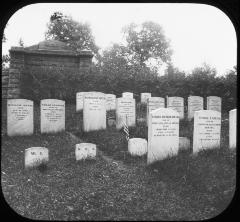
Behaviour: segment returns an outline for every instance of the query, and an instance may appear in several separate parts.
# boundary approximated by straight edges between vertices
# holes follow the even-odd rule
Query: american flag
[[[127,123],[127,115],[126,117],[126,123],[123,119],[123,130],[126,135],[126,140],[129,141],[129,131]]]

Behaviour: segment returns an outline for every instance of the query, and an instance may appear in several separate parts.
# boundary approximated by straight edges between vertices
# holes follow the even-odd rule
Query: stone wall
[[[87,71],[91,68],[93,54],[89,51],[83,51],[77,52],[63,49],[57,50],[52,47],[48,50],[44,44],[44,49],[39,48],[46,42],[42,42],[42,43],[38,45],[25,48],[21,47],[13,47],[9,50],[11,59],[9,71],[3,73],[2,78],[2,99],[13,98],[21,98],[20,85],[20,79],[24,69],[40,67],[59,67],[75,69],[79,73]],[[49,47],[50,41],[46,41]],[[59,44],[56,40],[51,42],[56,42]]]

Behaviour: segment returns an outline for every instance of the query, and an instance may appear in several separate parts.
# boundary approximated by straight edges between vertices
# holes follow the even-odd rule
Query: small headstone
[[[116,127],[117,129],[121,129],[123,126],[124,121],[128,126],[135,126],[136,124],[136,108],[135,99],[127,98],[123,98],[117,98],[116,107]]]
[[[147,102],[147,125],[148,123],[149,117],[149,113],[159,108],[165,108],[165,99],[161,97],[152,97],[148,99]]]
[[[83,117],[83,128],[84,132],[92,131],[97,130],[106,129],[106,101],[105,94],[100,92],[92,92],[84,95]]]
[[[47,148],[43,147],[30,147],[32,148],[25,149],[25,168],[34,167],[36,167],[44,163],[47,163],[49,160],[49,152]]]
[[[77,93],[76,94],[76,110],[77,112],[83,110],[83,100],[85,92],[79,92]]]
[[[237,114],[237,109],[234,109],[229,111],[229,148],[232,149],[236,148],[236,133],[237,123],[237,119],[236,112]]]
[[[179,151],[185,151],[190,150],[190,142],[189,138],[185,137],[179,137]]]
[[[188,99],[188,120],[191,120],[194,116],[194,112],[197,111],[205,109],[203,107],[203,97],[197,96],[189,96]]]
[[[79,160],[92,159],[96,157],[96,145],[91,143],[79,143],[81,144],[76,144],[75,149],[75,156],[77,161]]]
[[[207,110],[214,110],[220,112],[221,112],[221,98],[216,96],[211,96],[207,97]]]
[[[7,135],[10,136],[17,136],[32,135],[33,133],[34,128],[33,117],[33,101],[24,99],[11,99],[7,101]]]
[[[209,110],[202,110],[200,111],[195,111],[194,116],[194,121],[193,142],[193,153],[197,153],[201,150],[205,149],[220,148],[220,143],[221,123],[221,113],[217,111]]]
[[[130,140],[129,138],[128,145],[128,151],[131,155],[136,156],[141,156],[147,153],[147,140],[142,138],[131,138]]]
[[[141,93],[141,103],[146,104],[148,99],[151,98],[151,93]]]
[[[65,101],[61,100],[53,99],[44,99],[43,101],[42,99],[40,104],[41,110],[41,133],[55,133],[60,132],[65,130]]]
[[[116,95],[112,94],[105,94],[106,98],[106,111],[113,110],[117,109],[116,108]]]
[[[159,109],[152,111],[149,116],[148,135],[148,144],[147,163],[150,164],[156,161],[165,159],[170,156],[178,155],[179,145],[179,113],[173,109],[165,108],[159,108]]]
[[[123,92],[122,95],[123,98],[129,98],[133,99],[133,93],[129,92]]]
[[[167,108],[170,108],[178,112],[180,116],[180,119],[184,119],[184,99],[181,97],[168,97],[167,102]]]

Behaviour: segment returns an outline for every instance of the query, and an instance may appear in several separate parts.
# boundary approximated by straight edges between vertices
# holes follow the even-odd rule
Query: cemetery
[[[179,118],[183,110],[174,109],[166,104],[164,98],[155,96],[148,98],[146,103],[139,101],[137,105],[134,98],[114,96],[100,92],[84,92],[82,100],[82,109],[77,109],[79,105],[79,92],[77,92],[75,105],[65,105],[65,101],[56,99],[42,99],[39,105],[30,100],[24,99],[8,99],[6,109],[2,117],[3,122],[2,129],[3,144],[2,149],[2,186],[6,182],[7,176],[13,169],[11,183],[3,187],[3,192],[7,192],[8,185],[13,191],[17,186],[22,195],[22,202],[17,201],[18,205],[36,204],[26,191],[33,188],[35,196],[40,198],[52,189],[48,184],[57,182],[54,189],[66,186],[79,190],[74,195],[81,199],[77,200],[78,205],[74,205],[72,196],[71,201],[65,200],[66,192],[58,196],[57,190],[52,190],[56,202],[65,201],[63,206],[67,207],[65,213],[67,218],[80,218],[74,216],[76,209],[80,211],[81,218],[89,219],[99,216],[103,218],[111,218],[107,212],[114,204],[119,210],[117,214],[119,218],[130,218],[138,216],[129,209],[133,192],[135,198],[145,198],[144,206],[151,207],[160,198],[164,198],[164,192],[170,199],[171,191],[166,187],[170,184],[181,188],[170,188],[177,192],[181,191],[181,202],[176,199],[172,200],[174,204],[179,205],[179,210],[174,211],[175,217],[180,217],[186,209],[187,200],[192,194],[201,196],[200,202],[205,203],[203,195],[216,195],[218,199],[227,203],[229,199],[221,199],[225,194],[220,192],[231,192],[232,187],[228,187],[227,191],[223,191],[219,188],[212,193],[211,182],[212,173],[217,176],[234,180],[233,174],[235,167],[236,133],[236,108],[228,113],[221,114],[218,110],[204,109],[193,112],[193,120],[188,119],[188,113],[184,113],[184,119]],[[200,218],[201,208],[197,213],[195,207],[187,208],[187,215],[183,218]],[[153,189],[154,195],[150,199],[141,192],[148,187]],[[16,212],[32,217],[26,208],[16,207]],[[87,205],[85,201],[93,201],[97,194],[96,207]],[[114,197],[113,202],[104,202],[110,192]],[[149,215],[148,211],[143,211],[139,217],[147,219]],[[91,193],[86,193],[77,186],[92,190]],[[122,199],[119,203],[116,192],[122,195]],[[122,209],[121,201],[125,200],[126,208]],[[198,199],[191,199],[190,203],[199,203]],[[205,212],[205,218],[214,212]],[[138,120],[145,116],[144,123]],[[126,189],[122,187],[127,179]],[[158,217],[159,212],[154,214],[153,218]],[[12,165],[6,168],[9,160]],[[79,208],[80,204],[88,208]],[[202,209],[209,207],[207,203]],[[223,205],[220,205],[218,210],[222,209]],[[53,218],[49,213],[47,218]],[[36,218],[43,218],[35,214]],[[101,214],[98,212],[101,205]],[[140,188],[135,186],[140,183]],[[111,124],[108,120],[114,120]],[[33,181],[38,182],[34,186]],[[139,204],[139,210],[143,207]],[[54,218],[59,218],[56,214]],[[212,166],[215,170],[211,170]]]
[[[160,26],[152,21],[143,23],[141,32],[135,32],[133,24],[125,30],[127,37],[126,46],[116,44],[99,54],[89,26],[75,21],[59,12],[55,12],[50,19],[44,41],[26,47],[22,44],[9,50],[9,67],[3,69],[2,81],[1,170],[1,179],[2,192],[7,206],[20,215],[35,220],[164,220],[168,221],[181,220],[185,221],[210,219],[220,214],[230,205],[235,193],[236,179],[237,122],[236,70],[232,70],[224,77],[216,75],[216,71],[209,66],[197,67],[189,74],[177,69],[170,60],[171,51]],[[146,63],[150,56],[162,59],[160,64],[166,63],[165,74],[159,75],[156,67],[148,67]],[[157,38],[143,39],[156,30]],[[65,33],[67,25],[76,33]],[[56,24],[65,31],[57,33]],[[143,47],[152,46],[151,51]]]

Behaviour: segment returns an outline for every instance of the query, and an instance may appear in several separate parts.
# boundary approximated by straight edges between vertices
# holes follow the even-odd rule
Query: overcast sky
[[[166,37],[171,40],[171,46],[174,51],[172,58],[173,64],[181,70],[188,72],[197,66],[201,66],[204,62],[216,68],[219,75],[224,74],[227,70],[231,69],[236,65],[237,57],[237,45],[235,29],[229,18],[219,9],[212,6],[200,4],[185,4],[181,3],[177,4],[157,3],[134,3],[130,4],[124,3],[97,3],[40,3],[29,5],[17,11],[10,19],[7,27],[4,32],[7,38],[7,42],[3,44],[3,54],[7,53],[11,46],[18,46],[19,39],[22,38],[25,46],[30,46],[44,40],[44,36],[51,14],[56,11],[60,11],[64,14],[72,16],[73,19],[80,22],[86,22],[90,23],[96,43],[101,49],[108,47],[112,43],[120,43],[122,40],[121,28],[132,22],[139,24],[145,21],[153,21],[159,23],[165,32]]]

